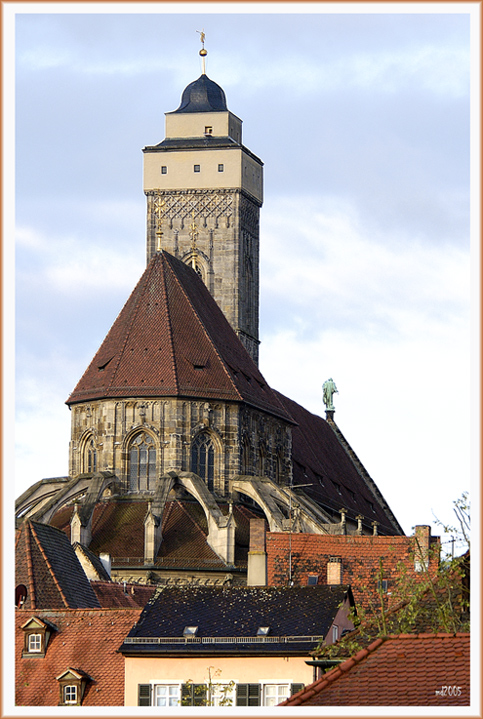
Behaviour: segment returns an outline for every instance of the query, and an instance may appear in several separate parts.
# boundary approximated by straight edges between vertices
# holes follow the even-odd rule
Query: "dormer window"
[[[92,678],[81,670],[75,670],[70,667],[56,678],[59,683],[60,696],[59,699],[59,705],[81,705],[87,683]]]
[[[37,617],[31,617],[21,628],[24,633],[24,645],[22,653],[22,658],[44,658],[51,633],[57,629],[51,624],[42,620]]]

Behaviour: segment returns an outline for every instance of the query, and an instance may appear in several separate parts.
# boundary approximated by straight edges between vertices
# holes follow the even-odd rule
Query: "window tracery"
[[[130,491],[144,491],[153,489],[156,477],[156,450],[154,440],[148,433],[140,433],[132,439],[129,449],[129,487]]]

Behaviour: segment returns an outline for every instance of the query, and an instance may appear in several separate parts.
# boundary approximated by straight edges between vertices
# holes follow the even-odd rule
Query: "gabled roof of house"
[[[128,397],[193,397],[201,399],[244,402],[292,423],[291,418],[267,383],[201,279],[194,270],[164,251],[155,254],[114,323],[97,353],[69,398],[67,404],[98,399]]]
[[[310,483],[310,487],[304,487],[304,493],[331,513],[337,522],[340,508],[345,508],[353,521],[357,515],[363,515],[365,524],[370,528],[372,522],[377,521],[380,534],[404,534],[394,515],[366,472],[359,471],[341,442],[335,425],[307,410],[292,400],[277,392],[277,396],[296,424],[292,430],[293,485]]]
[[[15,652],[16,678],[16,706],[56,706],[59,702],[59,683],[56,678],[70,668],[87,675],[93,679],[87,683],[82,705],[109,706],[122,706],[124,702],[124,657],[116,651],[141,613],[138,609],[104,609],[76,610],[70,609],[51,611],[42,610],[33,612],[33,616],[53,624],[57,629],[51,633],[44,658],[22,657],[24,634],[20,628],[32,614],[24,609],[16,610],[16,648]]]
[[[83,569],[67,536],[57,528],[29,520],[24,523],[18,535],[16,545],[16,586],[23,584],[28,592],[23,606],[30,609],[49,608],[65,608],[100,607],[99,603],[92,589]]]
[[[164,569],[190,569],[227,571],[227,566],[207,543],[208,528],[205,514],[200,504],[194,501],[171,500],[166,503],[162,521],[162,541],[154,565]],[[111,555],[113,566],[127,566],[135,568],[144,565],[144,520],[148,506],[148,499],[137,500],[127,496],[99,502],[95,507],[92,523],[92,538],[89,548],[92,553],[97,554],[104,552]],[[233,512],[236,524],[235,537],[235,566],[246,570],[249,541],[249,518],[259,516],[246,508],[234,505]],[[73,510],[73,506],[65,506],[54,515],[50,522],[70,536],[70,521]],[[220,508],[227,513],[227,508],[221,503]],[[117,530],[122,526],[122,532]]]
[[[131,630],[122,647],[124,654],[257,654],[307,654],[329,631],[337,614],[345,600],[354,605],[349,586],[291,587],[161,587],[146,606],[136,626]],[[185,627],[197,627],[194,639],[183,640]],[[268,628],[266,635],[257,635],[262,627]]]
[[[406,706],[464,706],[470,704],[470,633],[455,634],[413,634],[393,635],[376,639],[372,644],[324,675],[318,680],[282,703],[282,706]]]

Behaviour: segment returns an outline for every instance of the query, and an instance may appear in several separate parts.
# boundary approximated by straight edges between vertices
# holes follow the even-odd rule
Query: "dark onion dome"
[[[198,79],[188,85],[183,92],[180,106],[173,112],[182,113],[208,112],[219,111],[228,111],[224,90],[203,73]]]

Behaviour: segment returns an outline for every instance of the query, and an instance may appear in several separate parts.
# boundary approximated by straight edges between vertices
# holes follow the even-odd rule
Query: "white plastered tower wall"
[[[228,110],[193,112],[179,109],[166,114],[166,138],[159,145],[144,147],[144,189],[147,199],[147,262],[151,259],[158,246],[196,268],[208,288],[253,359],[258,364],[259,328],[259,213],[263,200],[263,162],[242,145],[242,121]],[[215,83],[202,76],[204,80],[223,92]]]

